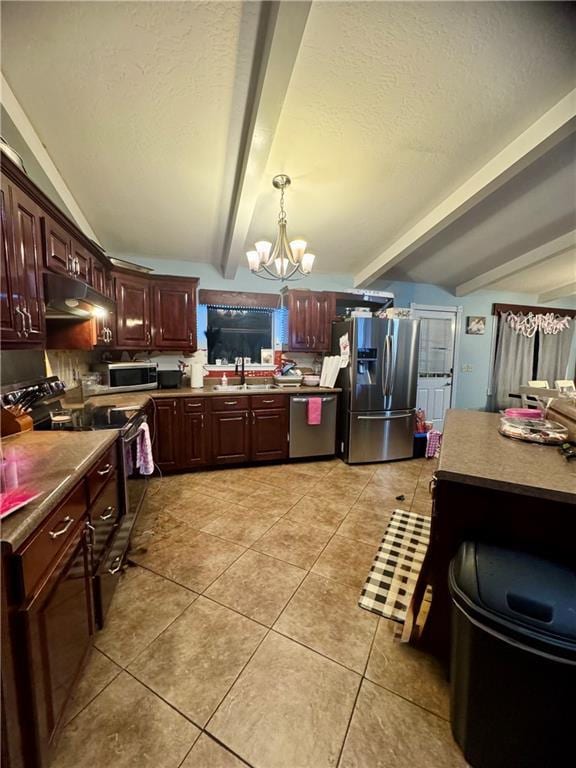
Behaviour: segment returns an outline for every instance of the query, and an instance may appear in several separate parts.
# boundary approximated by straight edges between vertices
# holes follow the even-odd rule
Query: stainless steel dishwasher
[[[335,454],[337,395],[325,395],[290,396],[290,421],[289,454],[290,458],[331,455]],[[317,425],[309,425],[307,416],[308,400],[322,398],[322,408],[321,423]]]

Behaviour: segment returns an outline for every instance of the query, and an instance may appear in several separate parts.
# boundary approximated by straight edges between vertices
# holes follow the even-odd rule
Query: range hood
[[[44,273],[44,294],[46,306],[46,319],[86,319],[97,316],[102,316],[115,311],[115,303],[110,299],[83,282],[66,276],[52,273]]]

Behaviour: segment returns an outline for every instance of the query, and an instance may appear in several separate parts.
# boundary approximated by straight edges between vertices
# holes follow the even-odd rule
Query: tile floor
[[[431,513],[427,487],[436,463],[417,460],[387,465],[349,467],[336,459],[288,465],[204,472],[153,480],[134,537],[132,559],[138,564],[124,573],[105,628],[96,638],[96,645],[69,711],[53,768],[80,768],[105,765],[115,768],[434,768],[458,768],[466,765],[452,740],[449,729],[447,684],[434,660],[412,648],[393,642],[393,625],[357,607],[357,599],[393,507]]]

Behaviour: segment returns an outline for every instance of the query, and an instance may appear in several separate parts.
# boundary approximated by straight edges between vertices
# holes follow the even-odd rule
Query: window
[[[228,307],[218,307],[209,305],[207,309],[207,328],[206,333],[208,349],[208,364],[214,364],[217,358],[230,363],[234,363],[236,357],[249,357],[253,363],[261,363],[261,349],[269,349],[273,347],[273,311],[269,309],[252,309]]]

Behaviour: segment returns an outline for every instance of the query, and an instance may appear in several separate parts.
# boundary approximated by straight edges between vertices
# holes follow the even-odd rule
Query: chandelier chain
[[[280,209],[278,221],[282,223],[286,224],[286,213],[284,207],[284,190],[285,188],[283,184],[281,188],[280,201]]]

